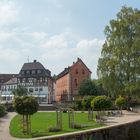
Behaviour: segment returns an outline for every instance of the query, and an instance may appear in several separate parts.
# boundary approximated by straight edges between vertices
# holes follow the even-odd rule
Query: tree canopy
[[[98,96],[94,98],[91,102],[91,107],[96,110],[101,111],[107,109],[109,109],[112,105],[112,103],[109,97],[105,96]]]
[[[126,101],[124,97],[120,96],[117,98],[116,97],[115,104],[116,106],[120,108],[125,105]]]
[[[82,100],[82,105],[84,108],[85,109],[91,109],[91,101],[93,100],[94,96],[85,96]]]
[[[34,97],[30,96],[17,96],[16,98],[15,96],[14,103],[14,107],[17,113],[21,115],[22,115],[22,125],[23,133],[30,134],[31,132],[31,119],[30,115],[31,115],[37,112],[39,105],[37,101]]]
[[[34,97],[30,96],[25,96],[19,97],[21,96],[17,97],[16,97],[14,101],[14,105],[15,109],[17,112],[18,113],[22,115],[31,115],[35,113],[36,112],[37,112],[39,104],[38,106],[38,103]]]
[[[119,13],[117,14],[117,18],[109,21],[111,22],[105,28],[105,35],[106,37],[105,42],[102,48],[101,57],[98,61],[98,66],[97,73],[99,78],[102,79],[103,87],[107,90],[108,90],[111,95],[116,96],[122,92],[123,91],[124,91],[126,85],[130,83],[130,82],[137,85],[139,78],[140,74],[140,70],[139,66],[140,62],[140,12],[138,9],[133,9],[130,7],[123,6]]]
[[[26,88],[22,86],[18,86],[17,88],[12,91],[13,95],[16,96],[22,96],[27,95],[28,92]]]
[[[79,89],[79,94],[83,96],[86,95],[90,96],[91,94],[93,96],[98,94],[98,90],[97,86],[93,83],[91,79],[87,79],[85,80],[80,84]]]

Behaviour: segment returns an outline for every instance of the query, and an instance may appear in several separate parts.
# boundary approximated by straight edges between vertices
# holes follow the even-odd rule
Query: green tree
[[[124,91],[126,94],[134,97],[137,98],[137,97],[140,98],[140,93],[139,95],[140,91],[140,81],[136,81],[138,82],[131,82],[125,85]]]
[[[139,67],[140,61],[139,53],[140,47],[140,11],[137,9],[133,9],[129,7],[124,6],[118,14],[116,19],[110,20],[110,24],[106,26],[105,31],[105,33],[106,39],[102,49],[101,55],[102,55],[98,62],[98,67],[97,71],[99,79],[101,79],[103,84],[103,86],[112,96],[116,96],[124,91],[125,85],[131,82],[135,83],[136,82],[138,81],[138,76],[140,75],[140,71]]]
[[[24,96],[28,94],[28,92],[26,88],[22,86],[18,86],[17,88],[12,91],[12,92],[14,96],[14,97],[19,96]]]
[[[122,113],[122,107],[125,105],[126,101],[124,97],[120,96],[117,98],[116,97],[115,104],[121,111],[121,115]]]
[[[24,132],[28,134],[32,133],[31,132],[31,120],[30,116],[36,112],[37,112],[39,104],[38,106],[38,103],[34,97],[30,96],[19,96],[15,98],[14,103],[14,107],[17,113],[20,113],[18,114],[22,115],[23,131]]]
[[[91,101],[93,100],[94,96],[85,96],[82,100],[82,104],[83,108],[87,110],[90,109],[91,109]]]
[[[97,89],[98,95],[108,95],[107,89],[106,91],[103,86],[102,81],[101,79],[93,79],[92,82],[95,83],[96,87],[97,85]]]
[[[96,85],[93,83],[91,79],[87,79],[85,80],[80,84],[79,89],[79,94],[83,96],[87,95],[88,96],[93,96],[98,94],[98,90]]]
[[[0,105],[0,117],[2,117],[7,114],[6,109],[3,105]]]
[[[105,96],[98,96],[94,98],[91,102],[91,106],[93,109],[98,111],[98,117],[101,121],[102,111],[104,115],[104,110],[105,110],[109,109],[112,105],[111,99],[109,97]]]
[[[98,96],[94,98],[91,102],[91,107],[94,109],[99,111],[109,109],[112,105],[112,103],[109,97],[105,96]]]

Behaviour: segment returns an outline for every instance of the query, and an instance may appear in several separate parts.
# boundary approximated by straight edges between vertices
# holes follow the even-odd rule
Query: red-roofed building
[[[82,81],[91,77],[91,72],[87,66],[85,64],[79,57],[77,60],[77,62],[73,63],[73,65],[69,67],[64,69],[64,71],[63,71],[57,76],[56,83],[55,93],[56,101],[71,101],[75,99],[78,95],[78,88],[80,84]]]

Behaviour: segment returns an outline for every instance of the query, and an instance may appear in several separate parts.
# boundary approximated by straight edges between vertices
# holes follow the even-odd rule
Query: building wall
[[[0,89],[1,91],[1,86],[6,82],[10,80],[12,78],[18,76],[18,74],[0,74]]]
[[[14,84],[3,84],[1,87],[1,102],[12,102],[13,98],[14,100],[14,95],[12,93],[13,90],[17,88],[17,84],[16,83]]]
[[[53,84],[53,79],[52,78],[48,78],[48,103],[51,103],[55,100],[54,97]]]
[[[76,62],[78,63],[73,64],[73,66],[70,71],[71,79],[71,92],[72,96],[74,96],[78,95],[78,90],[79,86],[82,81],[91,77],[91,73],[90,72],[84,64],[80,61]]]
[[[64,75],[60,77],[60,78],[56,80],[56,101],[60,101],[73,100],[77,98],[78,94],[78,92],[79,86],[82,81],[91,77],[91,73],[90,71],[82,61],[82,60],[78,58],[77,62],[72,65],[69,70],[67,74],[64,73]]]
[[[56,101],[59,101],[63,99],[61,98],[68,98],[63,96],[68,95],[69,89],[69,74],[67,74],[57,80],[56,83]]]
[[[53,79],[50,77],[48,77],[44,75],[40,75],[36,74],[37,75],[33,75],[29,74],[31,75],[26,76],[28,75],[22,75],[22,77],[18,77],[18,85],[20,85],[25,86],[28,90],[29,93],[38,98],[38,100],[40,103],[43,102],[48,103],[52,103],[53,99]],[[31,92],[30,90],[31,88]]]

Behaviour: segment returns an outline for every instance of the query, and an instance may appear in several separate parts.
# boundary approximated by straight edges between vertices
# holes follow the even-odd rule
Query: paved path
[[[12,112],[8,113],[5,117],[1,118],[0,119],[0,140],[24,140],[26,139],[21,139],[12,137],[9,133],[9,127],[11,119],[17,114],[15,112]],[[115,125],[122,124],[138,120],[140,120],[140,115],[139,113],[135,113],[124,111],[123,110],[123,115],[119,117],[119,116],[112,117],[108,117],[106,123],[109,126]],[[29,140],[33,140],[33,139],[27,139]],[[35,138],[34,138],[34,140],[37,139]]]
[[[140,120],[140,113],[136,113],[125,111],[123,111],[123,115],[120,115],[112,117],[108,117],[106,122],[104,123],[107,124],[109,126],[121,124],[132,122],[138,120]]]
[[[0,140],[17,140],[14,138],[12,138],[9,132],[9,126],[11,119],[17,114],[15,112],[12,112],[8,113],[5,117],[1,118],[0,119]]]

